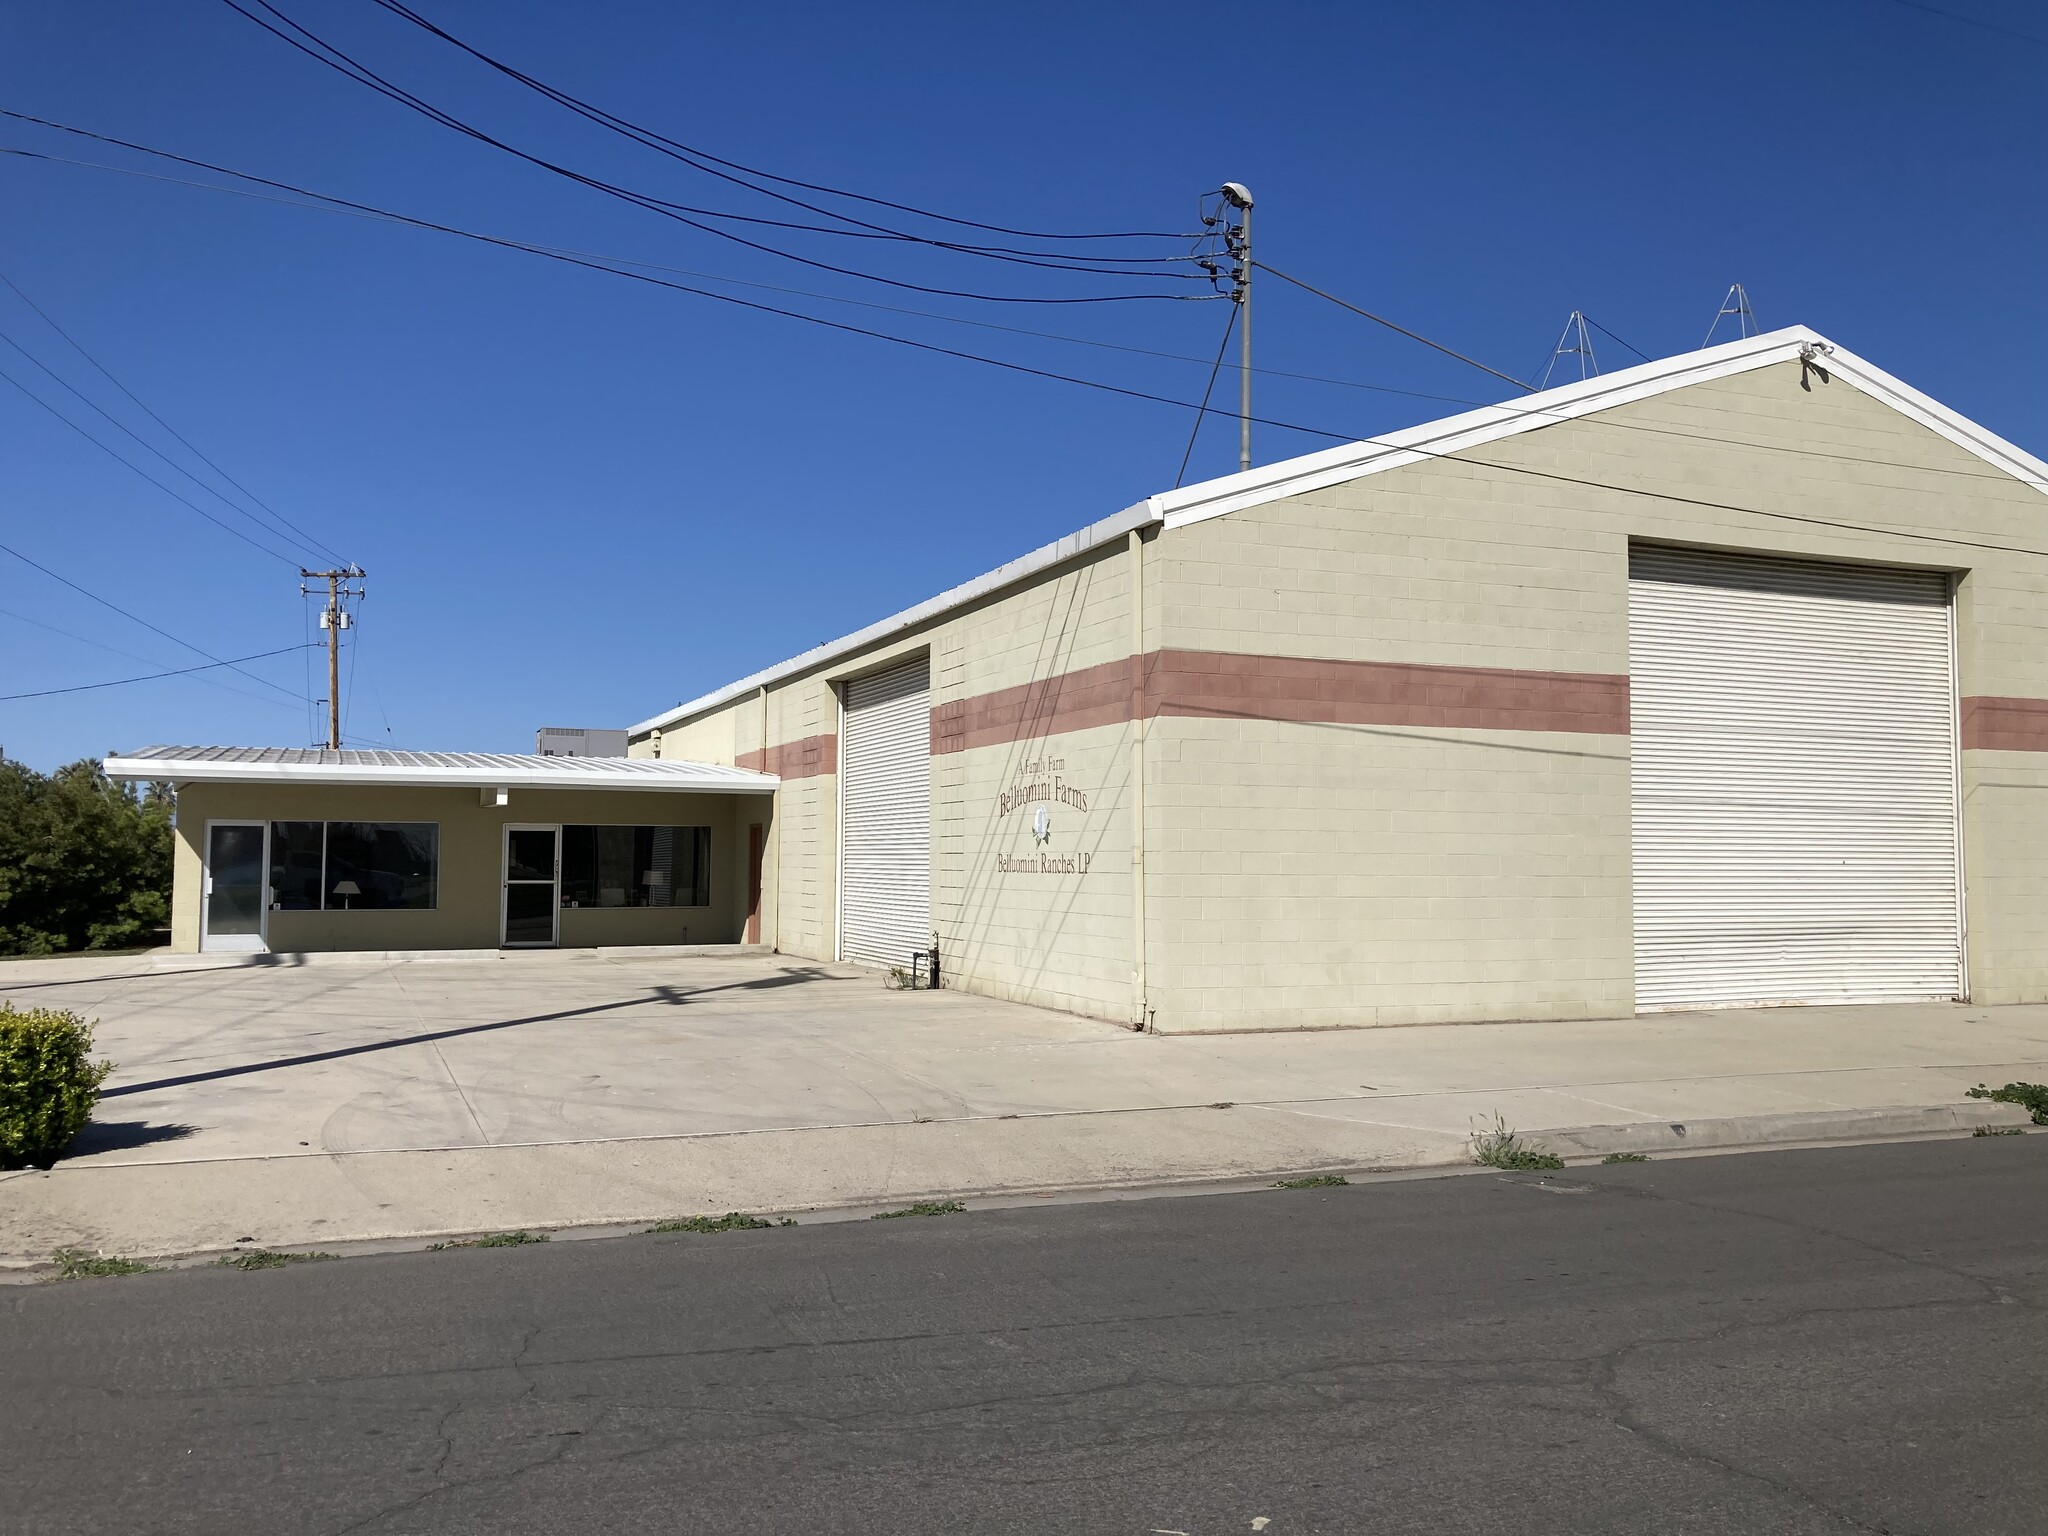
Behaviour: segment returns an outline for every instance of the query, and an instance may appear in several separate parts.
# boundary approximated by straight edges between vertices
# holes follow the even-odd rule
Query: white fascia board
[[[1698,384],[1799,358],[1811,346],[1817,365],[2024,483],[2048,495],[2048,465],[1805,327],[1795,326],[1568,384],[1533,395],[1154,496],[1149,501],[1169,530],[1276,500],[1478,447],[1501,439]]]
[[[631,737],[666,728],[789,677],[802,674],[877,643],[1127,535],[1133,529],[1159,522],[1159,515],[1148,500],[1037,549],[1002,566],[860,630],[824,644],[629,727]]]
[[[624,775],[568,771],[543,773],[370,765],[350,766],[296,763],[253,763],[188,759],[108,757],[103,766],[107,777],[118,780],[184,783],[199,782],[355,786],[543,789],[712,794],[751,794],[772,792],[780,786],[779,776],[706,764],[704,772]]]

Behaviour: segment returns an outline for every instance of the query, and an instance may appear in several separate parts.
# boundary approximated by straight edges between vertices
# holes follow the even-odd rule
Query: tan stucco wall
[[[208,820],[349,820],[440,824],[438,899],[435,910],[269,912],[267,946],[273,951],[493,948],[499,946],[503,827],[508,823],[709,826],[712,830],[710,906],[699,908],[574,909],[561,911],[559,942],[565,947],[736,942],[740,937],[745,896],[745,822],[764,817],[765,797],[635,792],[513,790],[507,807],[482,807],[476,789],[416,789],[214,784],[181,785],[174,859],[173,950],[191,953],[199,948],[202,845]]]

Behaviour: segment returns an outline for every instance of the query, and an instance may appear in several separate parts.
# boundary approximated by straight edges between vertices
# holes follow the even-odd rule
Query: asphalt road
[[[358,1258],[273,1272],[191,1271],[0,1290],[0,1529],[27,1532],[1176,1532],[1571,1532],[2039,1532],[2048,1527],[2048,1134],[1404,1182],[801,1227]]]

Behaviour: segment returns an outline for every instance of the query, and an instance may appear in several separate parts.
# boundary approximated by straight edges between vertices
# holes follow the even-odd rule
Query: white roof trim
[[[1817,359],[1828,372],[2043,494],[2048,494],[2048,464],[1807,328],[1794,326],[1568,384],[1508,402],[1166,492],[869,627],[796,656],[630,727],[632,736],[663,729],[751,692],[862,649],[1152,522],[1169,529],[1438,457],[1697,384],[1797,359],[1808,345],[1823,350]]]
[[[633,736],[668,727],[765,686],[824,665],[1066,561],[1159,520],[1150,503],[1139,503],[879,622],[750,675],[630,727]]]
[[[154,746],[126,756],[108,756],[103,771],[115,780],[370,786],[600,790],[714,794],[768,793],[780,786],[778,776],[720,765],[664,759],[576,758],[531,755],[369,751],[311,752],[252,749]]]
[[[1807,345],[1826,350],[1816,359],[1830,373],[2044,494],[2048,494],[2048,465],[1808,328],[1795,326],[1573,383],[1515,400],[1153,496],[1148,502],[1169,530],[1257,505],[1469,449],[1501,439],[1693,385],[1796,359]]]

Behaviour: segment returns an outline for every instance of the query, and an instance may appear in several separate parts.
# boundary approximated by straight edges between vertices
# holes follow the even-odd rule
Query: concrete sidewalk
[[[1571,1155],[1964,1132],[1974,1124],[2025,1124],[2023,1111],[1962,1098],[1973,1083],[2048,1079],[2048,1007],[1913,1006],[1729,1011],[1587,1022],[1467,1025],[1275,1035],[1149,1037],[1092,1021],[958,994],[893,994],[868,973],[732,952],[648,956],[629,953],[223,965],[165,956],[0,965],[0,997],[74,1007],[100,1021],[100,1048],[121,1064],[76,1155],[47,1174],[0,1175],[0,1266],[36,1265],[61,1245],[153,1256],[228,1248],[244,1238],[276,1246],[641,1221],[678,1213],[881,1205],[930,1196],[1006,1194],[1462,1164],[1472,1131],[1499,1118]]]

